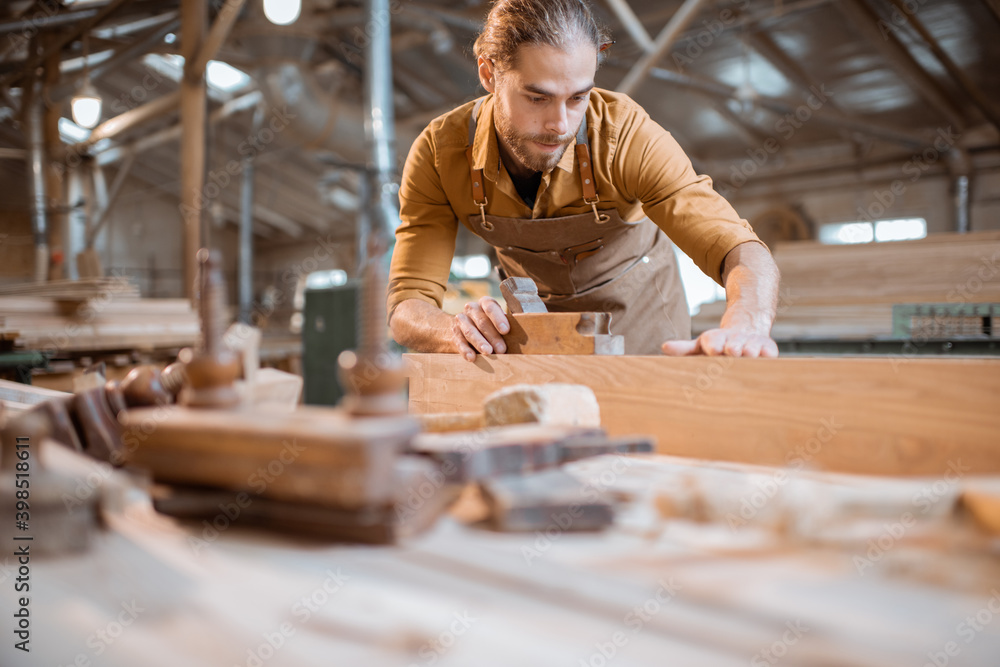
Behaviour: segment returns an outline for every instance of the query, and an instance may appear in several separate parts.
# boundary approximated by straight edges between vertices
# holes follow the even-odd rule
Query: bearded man
[[[549,311],[611,311],[612,333],[625,335],[625,354],[777,356],[777,346],[769,336],[777,300],[778,272],[769,251],[727,201],[714,191],[709,177],[697,175],[677,142],[628,96],[594,87],[594,78],[609,38],[582,0],[496,0],[475,45],[480,82],[488,94],[432,121],[412,146],[405,164],[400,191],[400,219],[390,272],[387,308],[394,339],[416,352],[458,352],[472,362],[477,354],[504,353],[509,323],[498,301],[484,296],[455,317],[441,310],[459,222],[496,248],[501,275],[532,277]],[[726,288],[727,308],[719,326],[691,340],[689,313],[671,243],[676,243],[703,271]]]

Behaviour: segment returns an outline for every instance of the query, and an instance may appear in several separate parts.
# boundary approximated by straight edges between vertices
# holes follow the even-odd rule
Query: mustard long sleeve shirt
[[[710,177],[696,174],[688,158],[670,134],[651,119],[641,107],[625,95],[595,88],[591,93],[586,115],[600,209],[616,208],[623,219],[634,223],[646,215],[708,275],[721,284],[722,261],[733,248],[745,242],[760,242],[750,226],[713,187]],[[459,221],[475,233],[476,227],[468,217],[481,215],[472,195],[470,168],[466,154],[469,120],[475,102],[470,102],[432,121],[413,144],[405,162],[400,191],[400,219],[391,265],[387,306],[389,314],[404,300],[415,298],[441,306],[451,266]],[[494,106],[491,94],[480,107],[472,154],[475,168],[484,170],[488,214],[516,218],[547,218],[583,213],[592,209],[584,202],[574,147],[570,145],[555,168],[543,176],[533,208],[529,208],[518,194],[501,161],[493,119]]]

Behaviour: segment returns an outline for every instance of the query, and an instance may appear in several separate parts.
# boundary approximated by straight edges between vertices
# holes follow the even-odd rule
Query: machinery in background
[[[319,289],[306,289],[302,331],[303,353],[304,402],[309,405],[336,405],[342,398],[345,392],[339,380],[337,360],[340,354],[357,347],[357,316],[361,283],[355,280],[342,285]]]

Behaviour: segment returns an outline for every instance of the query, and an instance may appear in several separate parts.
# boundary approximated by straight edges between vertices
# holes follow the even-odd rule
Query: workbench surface
[[[428,532],[394,547],[325,544],[233,527],[177,522],[152,513],[141,497],[114,515],[86,554],[31,560],[31,654],[16,651],[9,628],[0,649],[0,665],[135,667],[483,666],[796,665],[918,666],[926,664],[996,665],[1000,646],[1000,560],[998,543],[953,509],[967,472],[944,477],[896,480],[647,456],[604,456],[569,465],[585,488],[608,493],[620,503],[614,528],[601,534],[564,533],[556,516],[550,529],[532,534],[498,534],[474,525],[480,508],[470,486],[453,510]],[[16,562],[10,551],[3,562],[0,617],[11,625]]]

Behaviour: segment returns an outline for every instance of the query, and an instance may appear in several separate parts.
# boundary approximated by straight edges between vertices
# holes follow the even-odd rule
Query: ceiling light
[[[98,92],[89,79],[85,78],[83,83],[71,101],[73,121],[81,127],[89,129],[95,128],[101,119],[102,107],[102,100]]]
[[[102,99],[90,80],[88,59],[89,53],[88,35],[84,34],[82,41],[84,72],[81,85],[71,103],[73,120],[80,126],[87,129],[93,129],[100,122],[102,109]]]
[[[289,25],[295,22],[299,18],[301,11],[301,0],[263,0],[263,5],[264,13],[268,20],[277,25]]]

